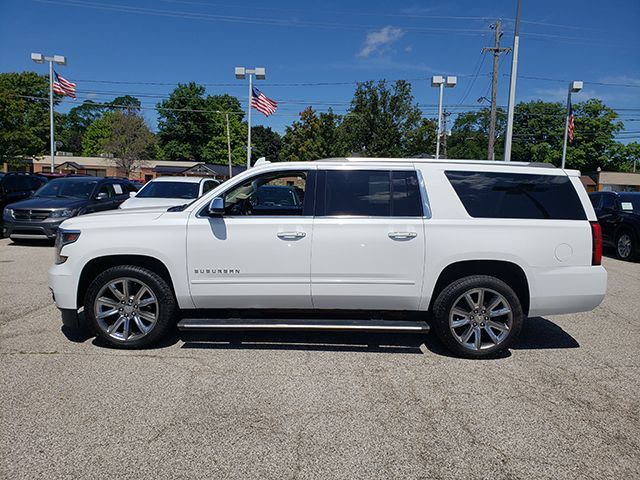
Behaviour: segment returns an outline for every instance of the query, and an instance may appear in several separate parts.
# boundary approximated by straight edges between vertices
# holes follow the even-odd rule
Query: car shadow
[[[180,348],[199,350],[259,350],[306,351],[410,354],[421,355],[427,352],[446,357],[456,357],[440,341],[435,333],[423,334],[391,333],[343,332],[246,331],[238,332],[182,332],[174,330],[159,343],[141,350],[149,350],[167,348],[182,342]],[[519,341],[512,346],[511,350],[535,350],[579,348],[579,343],[569,334],[556,324],[542,317],[526,318]],[[67,339],[75,343],[83,343],[91,340],[93,345],[103,348],[114,348],[95,336],[93,332],[85,326],[75,329],[64,326],[60,329]],[[503,359],[512,356],[509,349],[494,355],[491,359]]]
[[[21,240],[16,241],[16,240],[11,239],[11,243],[6,244],[9,247],[49,247],[54,246],[55,242],[54,240],[37,239]]]

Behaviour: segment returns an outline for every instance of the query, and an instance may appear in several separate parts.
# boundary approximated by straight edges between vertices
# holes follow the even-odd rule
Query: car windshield
[[[640,214],[640,194],[620,194],[619,198],[622,211],[637,213],[635,214]]]
[[[156,182],[152,181],[140,190],[136,195],[137,198],[170,198],[193,199],[198,198],[199,183],[191,182],[170,181]]]
[[[35,192],[34,197],[60,198],[71,198],[86,199],[90,197],[98,182],[96,179],[57,179],[49,182]]]

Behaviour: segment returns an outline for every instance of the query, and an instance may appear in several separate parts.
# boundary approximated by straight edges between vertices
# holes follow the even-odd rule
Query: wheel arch
[[[529,310],[530,302],[530,289],[528,280],[524,271],[520,266],[512,262],[500,260],[466,260],[450,264],[441,271],[434,287],[429,306],[429,311],[432,311],[435,300],[442,291],[448,285],[454,281],[467,276],[474,275],[490,275],[503,281],[513,289],[521,303],[523,312],[526,316]]]
[[[163,262],[155,257],[143,255],[128,254],[126,255],[110,255],[98,257],[91,260],[83,267],[79,280],[77,291],[77,305],[83,305],[85,296],[89,285],[102,271],[115,266],[128,265],[132,265],[145,268],[157,274],[167,282],[174,295],[176,294],[173,281],[169,270]]]

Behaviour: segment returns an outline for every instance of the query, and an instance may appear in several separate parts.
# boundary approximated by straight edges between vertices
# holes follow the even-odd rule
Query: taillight
[[[602,243],[602,233],[600,224],[596,221],[594,222],[590,222],[592,234],[592,265],[601,265],[602,257],[603,244]]]

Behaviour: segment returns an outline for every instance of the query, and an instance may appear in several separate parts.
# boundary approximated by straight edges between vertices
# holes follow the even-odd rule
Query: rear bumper
[[[594,310],[602,301],[606,293],[607,285],[607,273],[603,266],[577,266],[575,267],[562,267],[550,269],[534,269],[530,278],[530,303],[529,316],[535,316],[572,313]]]

